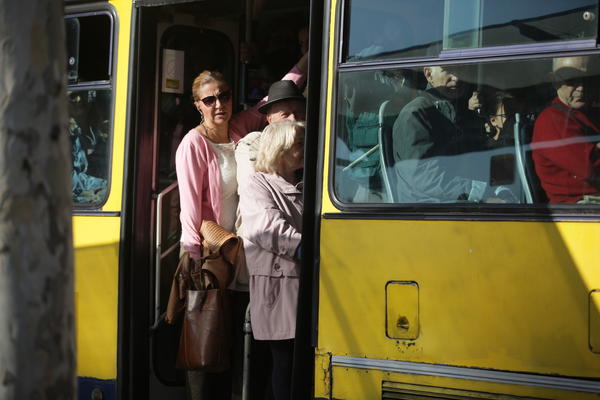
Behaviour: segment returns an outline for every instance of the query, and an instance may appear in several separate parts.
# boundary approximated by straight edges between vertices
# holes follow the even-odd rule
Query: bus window
[[[109,13],[96,13],[92,15],[83,14],[71,16],[65,19],[67,36],[68,92],[68,109],[69,115],[68,126],[73,164],[72,175],[72,196],[75,207],[97,208],[107,199],[110,165],[110,146],[112,126],[112,67],[111,63],[112,39],[112,19]]]
[[[334,188],[337,198],[345,203],[447,203],[459,204],[480,203],[505,204],[538,203],[598,203],[600,192],[600,124],[598,117],[600,61],[597,55],[498,62],[342,72],[339,77]]]
[[[100,204],[107,195],[107,184],[109,167],[108,163],[111,95],[110,90],[99,90],[69,90],[69,114],[68,129],[71,141],[73,165],[72,182],[73,200],[75,204]]]
[[[433,56],[439,55],[442,51],[498,46],[592,39],[596,38],[597,27],[596,16],[599,9],[595,0],[540,0],[532,1],[510,0],[500,2],[489,0],[424,0],[417,2],[406,0],[401,1],[383,0],[353,0],[348,2],[348,38],[344,56],[345,61]]]

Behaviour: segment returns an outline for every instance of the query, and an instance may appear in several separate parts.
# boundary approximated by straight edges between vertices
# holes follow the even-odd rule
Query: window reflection
[[[107,196],[107,182],[109,167],[108,162],[109,150],[111,90],[106,90],[78,90],[69,92],[69,115],[68,130],[71,141],[71,149],[73,165],[72,176],[72,190],[74,203],[83,204],[101,204]]]
[[[590,39],[596,38],[598,6],[595,0],[509,0],[505,1],[487,0],[350,0],[348,15],[348,41],[344,60],[353,61],[372,59],[402,58],[438,56],[441,51],[505,45],[512,45]]]

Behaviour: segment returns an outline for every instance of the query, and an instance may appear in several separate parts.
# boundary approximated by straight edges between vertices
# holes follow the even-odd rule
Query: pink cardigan
[[[182,227],[182,240],[184,248],[196,259],[200,259],[200,245],[202,240],[199,231],[203,219],[211,220],[220,223],[221,204],[220,198],[221,192],[220,172],[217,157],[203,135],[197,129],[192,129],[185,135],[176,152],[176,169],[179,187],[180,199],[180,219]],[[250,132],[261,130],[267,125],[265,115],[258,112],[258,108],[267,101],[266,97],[253,107],[235,114],[229,122],[229,134],[231,139],[236,142]],[[296,66],[281,79],[283,80],[293,80],[299,87],[304,84],[305,76]]]

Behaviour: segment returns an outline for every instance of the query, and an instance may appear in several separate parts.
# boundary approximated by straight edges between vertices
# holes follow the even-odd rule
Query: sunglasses
[[[221,103],[224,103],[230,100],[232,94],[230,90],[227,90],[215,96],[214,95],[205,97],[200,100],[208,107],[213,107],[218,99]]]

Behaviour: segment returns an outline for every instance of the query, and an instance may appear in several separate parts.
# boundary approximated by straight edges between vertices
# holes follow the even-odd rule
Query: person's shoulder
[[[238,147],[239,146],[250,146],[256,142],[259,139],[262,132],[260,131],[255,131],[249,133],[237,142]]]
[[[204,137],[197,129],[193,128],[184,136],[177,149],[177,153],[182,155],[185,154],[198,156],[203,159],[207,158],[212,151],[209,146],[208,142]]]
[[[403,107],[402,112],[409,113],[429,107],[433,105],[433,101],[432,97],[425,92],[424,92],[412,100]]]
[[[204,143],[206,142],[203,136],[196,128],[192,128],[183,138],[180,145],[187,146],[195,146],[199,144]]]
[[[566,111],[560,107],[562,103],[558,103],[556,99],[554,101],[540,112],[535,121],[535,125],[538,125],[551,122],[556,119],[564,120]],[[567,108],[563,105],[562,107]]]
[[[260,185],[268,184],[270,180],[270,176],[271,174],[264,173],[264,172],[257,171],[252,174],[249,178],[250,181]]]
[[[401,125],[399,126],[412,122],[416,116],[421,114],[430,107],[432,107],[432,103],[431,99],[423,95],[419,95],[404,106],[400,112],[395,122],[396,126]]]
[[[249,175],[243,185],[240,185],[241,194],[245,194],[247,199],[256,199],[257,193],[268,191],[268,189],[271,185],[268,178],[268,174],[261,172],[254,172]]]

